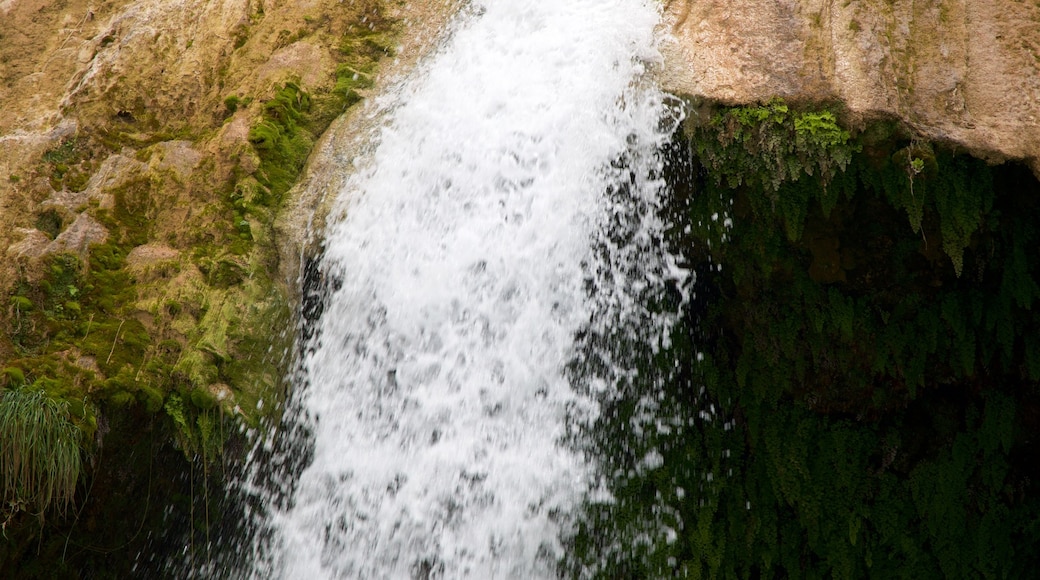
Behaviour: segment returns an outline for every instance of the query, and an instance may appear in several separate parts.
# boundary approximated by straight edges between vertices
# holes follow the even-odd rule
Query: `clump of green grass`
[[[72,502],[76,486],[81,471],[81,448],[82,432],[69,418],[68,403],[48,397],[42,390],[21,388],[16,390],[4,390],[0,396],[0,475],[3,481],[3,500],[6,505],[21,506],[37,511],[41,516],[48,508],[55,508],[62,514]]]

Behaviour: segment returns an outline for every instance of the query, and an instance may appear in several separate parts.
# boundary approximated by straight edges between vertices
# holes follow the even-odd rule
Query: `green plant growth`
[[[314,136],[305,126],[306,117],[311,109],[311,97],[296,84],[289,82],[278,89],[273,99],[265,103],[263,118],[250,130],[249,139],[262,160],[256,178],[268,190],[272,204],[277,205],[294,182],[306,159],[313,144]]]
[[[828,111],[797,111],[779,99],[775,99],[763,105],[742,107],[723,108],[712,115],[704,132],[712,135],[695,143],[697,155],[719,180],[724,180],[731,188],[746,183],[776,192],[784,181],[796,181],[803,175],[817,175],[825,185],[836,173],[845,169],[857,147],[850,140],[850,133],[838,125],[835,113]]]
[[[236,95],[229,95],[224,99],[223,104],[224,104],[228,114],[233,114],[241,107],[247,107],[252,102],[252,98],[243,98]]]
[[[1040,185],[1024,166],[995,166],[915,139],[898,127],[879,123],[857,135],[825,130],[816,150],[794,155],[800,171],[778,161],[770,132],[793,118],[827,119],[781,109],[773,105],[723,111],[668,150],[665,177],[675,191],[664,216],[673,224],[668,241],[697,273],[694,299],[664,348],[656,352],[611,340],[638,371],[604,405],[591,442],[614,500],[588,505],[563,566],[576,575],[607,578],[707,577],[1021,577],[1040,565],[1040,486],[1035,462],[1040,394],[1040,264],[1030,259],[1040,234]],[[848,154],[850,159],[830,173],[820,167]],[[743,141],[726,141],[736,130]]]
[[[385,29],[362,32],[358,30],[345,36],[339,47],[344,60],[336,69],[336,81],[333,93],[342,99],[342,106],[346,108],[360,101],[362,97],[359,91],[371,87],[378,62],[384,56],[393,56],[394,52],[395,36],[388,25]]]
[[[39,389],[20,388],[0,390],[0,432],[3,443],[0,447],[0,471],[3,481],[5,511],[31,510],[42,518],[45,512],[52,509],[62,514],[73,501],[82,466],[83,432],[71,421],[68,403],[52,399]]]
[[[44,154],[32,178],[47,177],[55,189],[82,189],[104,155],[134,147],[137,160],[152,166],[148,173],[110,190],[112,204],[80,207],[109,230],[108,240],[81,255],[61,254],[26,262],[2,299],[7,318],[0,339],[0,386],[10,389],[34,388],[59,401],[68,401],[68,415],[86,442],[104,441],[104,449],[121,451],[91,458],[99,464],[88,474],[96,503],[77,510],[83,521],[59,520],[35,526],[23,515],[7,519],[4,529],[14,541],[0,546],[0,568],[33,577],[71,570],[65,554],[108,553],[112,546],[96,546],[89,530],[112,529],[106,520],[115,490],[133,489],[135,508],[121,507],[118,513],[132,513],[153,527],[160,525],[148,511],[149,499],[163,477],[186,467],[163,466],[153,480],[152,451],[182,455],[207,478],[222,469],[226,444],[245,426],[259,427],[285,394],[283,381],[292,351],[292,315],[271,274],[278,264],[272,229],[284,197],[297,178],[316,137],[371,84],[377,60],[390,51],[393,21],[383,16],[379,1],[350,9],[367,19],[353,27],[332,55],[341,66],[309,92],[293,81],[277,86],[271,99],[257,104],[250,97],[231,95],[222,102],[227,115],[259,113],[248,136],[260,162],[255,173],[232,172],[226,182],[197,184],[197,178],[213,170],[216,163],[205,159],[187,181],[154,167],[155,143],[172,139],[196,140],[201,136],[188,125],[163,121],[160,114],[135,105],[118,111],[87,137],[66,138]],[[59,235],[73,215],[45,208],[35,216],[35,225],[52,237]],[[176,249],[179,256],[156,262],[127,260],[136,247],[159,243]],[[163,220],[185,196],[192,198],[191,221],[183,228],[170,228]],[[22,558],[31,552],[40,554],[39,561],[66,562],[49,571]],[[205,531],[213,505],[207,505],[204,516],[192,515],[190,524]],[[326,19],[306,23],[312,32],[323,27]]]
[[[82,137],[70,137],[65,139],[55,147],[48,150],[42,155],[43,171],[48,178],[52,187],[56,190],[67,189],[71,191],[82,191],[86,186],[92,172],[96,169],[94,159],[96,148],[89,138]]]
[[[223,446],[228,434],[224,415],[213,396],[203,389],[194,389],[186,399],[176,392],[168,396],[163,407],[175,426],[180,446],[189,456],[198,456],[202,458],[202,464],[205,468],[219,461],[223,454]]]
[[[133,487],[135,507],[117,512],[138,514],[162,476],[151,477],[154,449],[184,456],[206,476],[223,466],[225,444],[245,426],[256,427],[280,406],[293,337],[292,313],[271,274],[278,265],[272,225],[317,136],[348,107],[358,102],[374,77],[377,61],[392,50],[394,22],[383,14],[382,1],[364,1],[339,15],[306,21],[306,27],[285,37],[287,43],[358,17],[331,55],[340,67],[307,90],[293,82],[280,84],[267,101],[254,102],[252,96],[228,95],[222,103],[227,115],[258,115],[248,136],[259,160],[257,171],[217,171],[218,162],[205,158],[187,180],[154,162],[163,149],[152,145],[173,139],[200,140],[205,129],[148,109],[142,101],[128,104],[45,152],[31,177],[7,176],[10,183],[47,178],[55,189],[81,190],[105,156],[133,147],[137,161],[150,165],[146,173],[111,190],[111,204],[87,203],[73,212],[86,212],[108,229],[108,239],[80,255],[60,254],[26,262],[1,299],[7,317],[0,333],[0,387],[40,389],[56,400],[68,401],[69,416],[87,441],[102,440],[109,453],[89,474],[94,498],[107,493],[111,505],[113,491]],[[83,508],[83,522],[53,522],[32,528],[23,517],[8,521],[5,529],[15,540],[0,547],[0,568],[35,577],[74,569],[68,562],[50,571],[21,557],[36,552],[41,562],[64,561],[66,553],[108,554],[111,548],[93,545],[91,529],[111,529],[103,502]],[[45,208],[35,216],[35,225],[52,237],[58,236],[74,214]],[[127,260],[135,249],[146,244],[170,246],[180,255],[156,262]],[[190,198],[190,220],[182,227],[169,227],[171,213],[181,217]],[[250,26],[263,17],[261,8],[237,32],[244,43]],[[105,564],[83,574],[108,577]],[[151,528],[162,524],[149,514],[139,515]],[[190,522],[202,530],[208,516]],[[225,175],[225,181],[201,183],[211,177]],[[164,466],[166,474],[188,468]]]
[[[381,3],[371,3],[365,7],[363,20],[348,27],[335,55],[338,62],[332,89],[311,94],[292,80],[275,88],[273,97],[262,103],[262,115],[251,128],[248,138],[260,160],[259,169],[250,177],[240,179],[225,197],[232,207],[232,226],[241,240],[251,242],[255,234],[252,230],[256,221],[268,228],[286,193],[296,181],[317,136],[324,132],[334,118],[361,100],[363,90],[371,86],[380,58],[393,54],[392,46],[396,38],[395,20],[385,17]],[[230,95],[225,101],[225,107],[232,113],[248,101]]]

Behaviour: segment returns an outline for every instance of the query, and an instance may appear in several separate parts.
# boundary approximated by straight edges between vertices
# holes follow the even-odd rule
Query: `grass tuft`
[[[3,500],[7,506],[23,506],[36,511],[41,515],[51,507],[63,514],[73,500],[76,486],[81,470],[81,447],[82,431],[70,421],[68,403],[50,398],[42,390],[22,388],[15,390],[4,390],[0,396],[0,476],[3,482]]]

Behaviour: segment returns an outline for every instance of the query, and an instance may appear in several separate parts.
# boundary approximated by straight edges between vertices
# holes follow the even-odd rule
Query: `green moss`
[[[240,105],[243,104],[242,99],[236,95],[230,95],[225,98],[223,102],[228,113],[231,114],[235,113]]]
[[[263,118],[250,129],[249,140],[256,149],[261,161],[256,176],[259,181],[270,193],[270,203],[278,204],[295,181],[314,142],[314,135],[303,125],[311,108],[311,97],[295,83],[290,82],[277,89],[273,98],[265,103]]]
[[[1040,185],[1024,166],[993,167],[939,145],[920,142],[891,125],[871,128],[845,142],[854,153],[844,168],[823,176],[813,160],[779,176],[760,174],[764,167],[782,168],[770,146],[759,147],[757,139],[771,140],[763,123],[784,127],[791,113],[774,104],[724,115],[725,124],[707,124],[668,151],[665,177],[675,192],[663,216],[672,224],[668,242],[697,274],[694,297],[664,350],[600,336],[637,374],[618,385],[619,396],[606,400],[589,436],[614,502],[588,505],[564,565],[568,571],[599,577],[913,577],[1021,576],[1038,565],[1036,435],[1035,413],[1040,373],[1034,352],[1040,336],[1040,264],[1028,259],[1040,234]],[[741,160],[737,150],[719,153],[716,144],[747,128],[745,155],[769,158]],[[947,236],[961,248],[961,266],[954,264]],[[649,469],[643,460],[651,451],[664,459]]]
[[[217,400],[206,388],[196,388],[191,391],[190,396],[190,400],[195,407],[202,410],[210,410],[214,409],[219,405]]]
[[[174,372],[183,375],[188,384],[204,387],[217,381],[219,377],[219,370],[213,361],[212,354],[206,350],[215,350],[212,346],[208,348],[204,345],[188,351],[183,354],[173,368]]]
[[[25,377],[24,373],[20,368],[14,367],[6,367],[1,373],[4,380],[4,386],[11,388],[19,387],[25,384]]]
[[[216,288],[225,289],[241,284],[244,277],[244,270],[240,265],[233,261],[228,259],[222,259],[215,262],[211,261],[203,261],[199,263],[199,267],[205,277],[207,284]]]
[[[345,57],[353,59],[357,62],[362,61],[379,61],[383,56],[395,56],[396,36],[392,29],[392,23],[384,21],[378,31],[374,30],[368,33],[361,33],[357,30],[344,36],[339,45],[339,50]]]
[[[114,202],[114,207],[112,215],[116,223],[115,232],[119,237],[119,244],[130,248],[147,243],[152,238],[151,233],[154,225],[149,216],[154,206],[155,197],[151,182],[146,179],[141,179],[122,186],[112,191]]]
[[[49,209],[37,214],[33,225],[39,230],[44,232],[52,239],[56,238],[64,228],[64,221],[59,213],[54,209]]]
[[[44,162],[57,165],[63,165],[74,162],[78,154],[81,149],[80,144],[76,139],[65,139],[56,147],[48,150],[43,154],[42,159]]]
[[[12,296],[10,302],[13,309],[19,313],[25,313],[31,311],[33,308],[33,302],[24,296]]]
[[[360,70],[353,65],[345,63],[338,66],[336,72],[336,81],[333,92],[342,98],[345,107],[348,107],[360,101],[362,97],[359,91],[372,87],[373,81],[373,70]]]
[[[52,187],[57,190],[67,189],[73,191],[82,191],[86,186],[92,173],[96,168],[95,158],[98,154],[98,144],[86,137],[78,136],[64,139],[59,145],[46,151],[42,156],[43,166],[40,171],[47,176]]]
[[[383,57],[392,54],[396,36],[393,22],[383,15],[381,9],[377,7],[366,18],[366,24],[350,30],[340,44],[340,62],[336,69],[334,86],[330,94],[315,97],[305,91],[295,82],[288,82],[276,88],[274,96],[263,104],[263,117],[251,128],[249,139],[259,155],[261,163],[255,177],[266,191],[262,199],[247,206],[235,208],[247,215],[258,206],[278,205],[301,171],[317,135],[321,134],[333,119],[362,98],[360,91],[371,86],[377,63]],[[236,216],[235,227],[243,223]]]

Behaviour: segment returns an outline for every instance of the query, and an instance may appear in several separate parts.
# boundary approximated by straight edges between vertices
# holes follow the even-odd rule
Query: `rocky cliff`
[[[45,393],[53,421],[32,428],[50,429],[84,450],[84,462],[69,470],[72,489],[51,490],[4,484],[0,519],[9,540],[0,545],[0,568],[25,578],[58,574],[122,576],[130,558],[105,558],[113,550],[131,557],[145,540],[128,521],[166,528],[163,504],[189,492],[219,470],[224,450],[242,429],[260,423],[282,395],[281,380],[292,357],[293,303],[306,218],[351,156],[320,137],[343,112],[363,110],[365,97],[405,69],[431,44],[458,3],[453,1],[413,3],[394,0],[219,0],[62,0],[0,0],[0,420],[29,426],[12,391]],[[325,153],[310,187],[294,187],[314,146]],[[50,477],[43,467],[25,479],[45,488]],[[61,513],[64,499],[75,493],[75,514]],[[20,447],[5,439],[4,453]],[[197,524],[179,516],[186,530]],[[345,132],[342,120],[329,133]],[[0,471],[11,468],[4,454]]]
[[[164,457],[171,481],[179,454],[209,465],[222,450],[228,425],[255,424],[264,415],[262,398],[277,398],[291,332],[290,316],[308,220],[324,199],[340,190],[344,173],[373,118],[362,99],[392,81],[428,48],[460,0],[217,0],[0,0],[0,329],[0,388],[35,386],[60,404],[84,438],[91,496],[78,489],[76,516],[37,527],[28,514],[48,507],[6,488],[0,518],[11,541],[0,547],[0,570],[17,565],[25,577],[49,574],[46,563],[66,562],[65,552],[102,555],[68,559],[79,572],[108,573],[105,553],[142,547],[125,522],[158,527],[157,505],[141,499],[184,494],[183,483],[153,489],[149,457]],[[1040,175],[1040,3],[1008,0],[848,0],[665,0],[663,84],[695,104],[749,104],[773,99],[834,105],[852,125],[876,119],[899,119],[918,138],[960,148],[991,162],[1022,160]],[[823,265],[839,248],[823,235],[812,251]],[[815,265],[815,276],[833,283],[844,273],[839,259],[829,269]],[[32,562],[22,558],[32,550],[41,556]]]
[[[1011,0],[945,0],[934,2],[907,0],[858,0],[837,2],[828,0],[667,0],[666,23],[675,40],[666,45],[664,84],[669,90],[695,98],[732,104],[765,101],[776,95],[794,101],[838,102],[855,118],[895,117],[904,121],[924,138],[955,144],[990,161],[1023,160],[1040,174],[1040,4]]]

